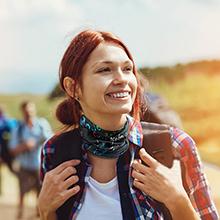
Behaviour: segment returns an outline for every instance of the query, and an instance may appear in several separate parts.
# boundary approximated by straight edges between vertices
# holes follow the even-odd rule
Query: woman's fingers
[[[40,194],[39,195],[39,203],[41,207],[42,211],[46,206],[49,211],[53,212],[54,211],[59,207],[68,199],[72,196],[79,192],[80,188],[78,185],[74,185],[78,182],[79,179],[77,175],[73,175],[77,173],[76,169],[72,166],[76,166],[81,162],[78,160],[71,160],[65,162],[48,172],[46,174],[44,178],[43,183]]]
[[[73,196],[77,193],[78,193],[80,189],[79,185],[77,185],[69,189],[62,191],[59,195],[59,200],[61,204],[62,202],[62,204],[72,196]]]
[[[64,162],[52,170],[48,172],[51,172],[51,174],[55,175],[60,173],[68,167],[72,167],[78,165],[80,162],[80,160],[74,160],[76,159],[72,160],[71,160]]]
[[[145,184],[142,183],[137,180],[134,180],[133,185],[134,183],[134,186],[143,192],[147,193],[146,192],[146,188],[145,190],[146,187]]]
[[[64,189],[67,189],[71,186],[75,184],[79,181],[79,177],[75,175],[73,176],[72,176],[67,179],[63,182],[63,185]]]
[[[144,174],[145,174],[151,169],[146,166],[147,165],[142,164],[136,160],[135,160],[132,165],[132,166],[135,170]]]
[[[65,201],[71,197],[72,196],[73,196],[79,192],[80,188],[80,187],[81,186],[78,185],[74,186],[75,187],[69,189],[65,191]]]
[[[140,157],[142,161],[150,167],[154,169],[156,169],[158,167],[159,163],[152,157],[148,154],[144,148],[141,148],[139,152]]]
[[[133,178],[138,180],[139,181],[144,182],[146,178],[147,177],[143,174],[135,170],[132,171],[132,176]]]
[[[70,176],[74,174],[76,174],[76,169],[74,167],[70,166],[66,168],[59,174],[59,179],[64,181],[66,179]]]

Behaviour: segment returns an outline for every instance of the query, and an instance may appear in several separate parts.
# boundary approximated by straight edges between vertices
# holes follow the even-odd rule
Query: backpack
[[[172,145],[170,133],[168,125],[164,125],[153,123],[145,122],[141,122],[142,126],[143,134],[143,143],[142,147],[144,147],[148,153],[158,161],[167,167],[171,168],[173,164],[174,158],[172,151]],[[82,142],[78,129],[74,129],[76,130],[66,132],[57,137],[57,138],[53,144],[60,147],[56,147],[52,162],[52,167],[56,167],[61,163],[68,160],[73,159],[77,159],[82,160],[82,152],[80,147]],[[73,197],[69,198],[59,209],[58,207],[57,213],[58,219],[68,219],[71,208],[74,201]],[[172,219],[171,215],[169,211],[163,203],[158,202],[158,207],[163,213],[166,220],[170,220]],[[121,197],[124,203],[128,204],[129,202],[127,197]],[[75,167],[79,171],[81,169],[80,166]],[[133,210],[131,206],[128,211]],[[79,182],[83,180],[80,179]]]
[[[14,129],[16,129],[9,126],[7,126],[1,134],[1,146],[0,157],[2,160],[10,170],[11,171],[13,172],[13,167],[12,165],[15,158],[14,157],[10,152],[9,144],[11,137],[12,130]],[[23,127],[23,123],[19,121],[17,121],[17,126],[16,124],[18,131],[17,129],[18,135],[19,139],[20,138],[22,134]]]
[[[172,109],[169,105],[167,100],[163,97],[160,95],[150,92],[145,92],[144,94],[143,101],[147,107],[147,110],[143,112],[142,118],[144,122],[145,121],[154,123],[165,124],[170,125],[174,127],[182,128],[182,124],[181,119],[178,113]]]

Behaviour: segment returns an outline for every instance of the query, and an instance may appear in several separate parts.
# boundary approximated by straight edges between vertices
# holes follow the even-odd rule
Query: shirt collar
[[[129,132],[128,137],[129,141],[136,145],[140,147],[142,146],[143,136],[141,123],[129,115],[127,115],[127,117],[129,124]]]

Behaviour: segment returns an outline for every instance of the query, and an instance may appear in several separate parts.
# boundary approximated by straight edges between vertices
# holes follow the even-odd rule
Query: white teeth
[[[109,94],[111,97],[116,98],[120,98],[127,97],[129,94],[129,92],[121,92],[119,93]]]

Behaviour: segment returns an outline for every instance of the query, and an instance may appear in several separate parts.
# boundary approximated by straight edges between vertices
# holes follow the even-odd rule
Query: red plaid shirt
[[[218,220],[218,214],[214,204],[211,198],[209,189],[207,181],[205,176],[203,172],[202,165],[194,142],[191,137],[184,132],[179,129],[175,128],[171,128],[170,131],[172,141],[172,145],[176,150],[177,155],[184,165],[186,174],[186,177],[183,181],[184,187],[189,197],[192,204],[196,211],[200,216],[202,220]],[[136,220],[150,219],[159,220],[164,219],[162,214],[157,209],[157,203],[153,199],[137,190],[132,190],[132,178],[129,174],[128,184],[130,188],[131,197],[135,206],[134,212]],[[131,172],[131,163],[134,158],[135,150],[141,147],[142,143],[141,125],[137,123],[131,128],[129,135],[129,140],[134,147],[131,148],[131,156],[124,165],[123,168],[129,172]],[[54,146],[54,141],[57,137],[54,137],[46,143],[42,151],[41,160],[41,176],[42,180],[47,171],[51,169],[51,162],[53,155],[55,151]],[[76,200],[73,206],[72,215],[72,219],[76,218],[81,206],[84,204],[82,198],[77,198],[80,200]],[[87,178],[90,174],[89,170],[85,169],[85,171],[82,175],[85,177],[85,183]],[[131,119],[130,123],[133,124],[131,117],[128,118]]]
[[[210,196],[210,192],[206,177],[203,171],[203,168],[195,143],[189,135],[179,129],[175,128],[176,129],[171,129],[172,139],[173,145],[177,150],[179,154],[180,158],[184,165],[186,174],[186,179],[184,179],[183,184],[193,206],[198,214],[200,215],[201,219],[208,220],[219,219],[217,211],[215,206]]]

